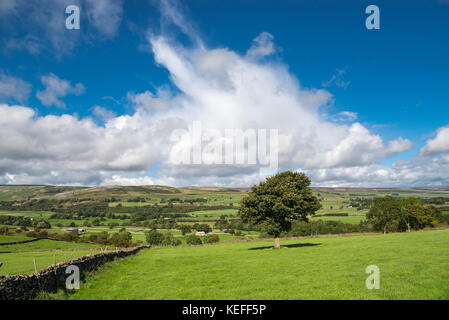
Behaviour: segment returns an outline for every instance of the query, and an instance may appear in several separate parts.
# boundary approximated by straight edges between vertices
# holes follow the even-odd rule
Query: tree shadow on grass
[[[295,244],[281,245],[281,249],[284,248],[296,248],[307,247],[311,247],[321,245],[320,243],[297,243]],[[260,250],[269,249],[273,249],[274,246],[266,246],[262,247],[256,247],[250,248],[247,250]]]

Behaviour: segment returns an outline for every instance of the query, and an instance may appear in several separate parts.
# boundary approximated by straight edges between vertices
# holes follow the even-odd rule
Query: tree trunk
[[[279,238],[275,238],[274,245],[274,249],[280,249],[280,240]]]

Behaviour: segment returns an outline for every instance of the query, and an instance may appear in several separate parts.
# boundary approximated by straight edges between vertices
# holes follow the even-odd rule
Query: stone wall
[[[120,258],[135,254],[145,248],[150,248],[150,246],[141,246],[136,248],[126,249],[122,249],[111,252],[104,252],[85,256],[66,262],[59,263],[32,275],[22,275],[0,276],[0,300],[28,300],[33,298],[38,292],[51,292],[55,290],[59,287],[65,287],[67,277],[69,276],[66,272],[66,268],[70,265],[78,266],[80,270],[80,274],[94,270],[104,263],[112,261],[116,256]]]

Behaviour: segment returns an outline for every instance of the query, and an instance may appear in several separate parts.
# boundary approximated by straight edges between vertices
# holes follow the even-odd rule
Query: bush
[[[44,229],[51,229],[51,225],[48,221],[42,220],[44,221],[40,221],[36,223],[35,228]]]
[[[152,245],[163,246],[178,246],[182,244],[182,243],[179,239],[175,239],[173,235],[169,232],[165,233],[158,232],[157,230],[151,230],[150,232],[146,233],[146,237],[148,244]]]
[[[208,224],[200,224],[196,223],[193,225],[193,229],[194,229],[199,232],[203,232],[208,233],[212,231],[212,230]]]
[[[202,243],[202,242],[201,238],[193,234],[192,234],[186,237],[186,243],[190,245],[201,245]]]
[[[8,227],[1,227],[0,230],[0,235],[8,235],[9,231]]]
[[[41,238],[47,238],[48,236],[48,232],[44,230],[39,232],[36,234],[36,237]]]
[[[156,230],[152,230],[146,233],[146,239],[148,244],[151,245],[161,245],[163,240],[164,240],[164,235]]]
[[[180,225],[178,226],[180,227],[178,227],[182,234],[182,235],[186,235],[186,234],[191,232],[192,228],[188,225],[184,224]]]
[[[37,233],[34,231],[30,231],[26,233],[27,238],[28,237],[35,238],[37,237]]]
[[[123,230],[118,233],[114,233],[110,239],[109,242],[118,247],[127,247],[131,246],[132,242],[131,243],[132,238],[132,234],[129,232],[125,230]]]
[[[204,243],[210,244],[214,243],[218,243],[219,241],[219,236],[216,234],[210,234],[206,236],[204,240]]]
[[[117,223],[113,223],[115,222],[111,223],[108,224],[109,228],[110,229],[114,229],[115,227],[119,227],[119,224]]]
[[[97,234],[90,234],[85,238],[87,238],[89,242],[96,242],[97,238],[98,238]]]

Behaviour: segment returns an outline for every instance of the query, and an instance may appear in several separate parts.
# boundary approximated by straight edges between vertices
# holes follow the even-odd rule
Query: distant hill
[[[109,186],[87,187],[68,186],[22,185],[17,185],[13,186],[0,186],[0,201],[39,199],[46,199],[51,198],[56,199],[85,198],[96,199],[113,198],[111,197],[121,198],[144,197],[152,195],[166,195],[169,199],[171,194],[174,197],[190,194],[192,196],[197,195],[201,197],[211,193],[225,193],[230,192],[236,194],[248,192],[251,188],[228,188],[208,186],[194,186],[179,188],[158,185],[142,186]],[[311,189],[316,193],[333,193],[346,194],[346,196],[380,196],[388,194],[392,195],[411,196],[417,195],[426,197],[449,196],[449,187],[408,188],[339,188],[315,187]]]

